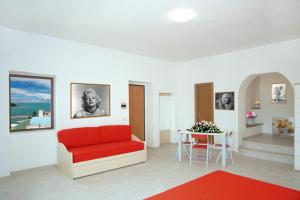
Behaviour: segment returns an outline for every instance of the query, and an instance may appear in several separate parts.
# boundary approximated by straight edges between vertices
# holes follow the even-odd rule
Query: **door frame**
[[[178,137],[177,139],[176,124],[176,94],[171,92],[162,92],[160,93],[159,94],[159,131],[160,129],[160,99],[164,94],[168,94],[166,95],[170,96],[171,104],[171,117],[170,137],[170,143],[177,143]],[[159,140],[159,145],[161,145],[160,141]],[[160,135],[159,138],[160,140]]]
[[[146,97],[145,99],[146,93],[146,88],[144,84],[129,83],[128,86],[128,94],[130,94],[129,89],[130,91],[130,86],[142,86],[144,90],[143,98],[144,100],[144,141],[146,141]],[[128,120],[130,125],[130,103],[129,105],[129,109],[128,114],[129,118]],[[131,96],[128,96],[128,101],[130,97]]]
[[[194,114],[194,121],[197,122],[197,112],[198,108],[197,101],[197,87],[200,86],[207,86],[207,85],[211,87],[212,89],[212,99],[211,99],[213,103],[212,115],[213,121],[214,123],[214,103],[215,105],[214,98],[214,83],[212,82],[209,82],[205,83],[198,83],[194,84],[194,103],[195,107]]]

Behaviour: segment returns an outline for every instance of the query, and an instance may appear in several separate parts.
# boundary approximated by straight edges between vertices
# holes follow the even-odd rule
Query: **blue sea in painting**
[[[51,104],[49,103],[16,103],[16,106],[11,106],[11,123],[15,124],[19,121],[26,119],[30,114],[31,116],[33,112],[37,112],[37,114],[39,110],[44,110],[42,111],[50,112]],[[16,117],[18,116],[26,116],[26,117]]]
[[[20,76],[16,75],[10,75],[10,100],[11,104],[10,106],[11,110],[10,117],[11,122],[11,126],[15,130],[23,130],[28,127],[33,128],[38,128],[46,126],[44,122],[47,122],[46,118],[51,120],[51,79],[45,78]],[[31,124],[31,119],[34,117],[39,117],[38,119],[44,123],[36,124]],[[39,116],[39,110],[43,110],[42,116]],[[34,119],[33,122],[37,122]]]

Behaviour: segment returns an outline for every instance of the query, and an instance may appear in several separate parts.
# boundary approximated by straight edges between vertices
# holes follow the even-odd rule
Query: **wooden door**
[[[203,83],[201,84],[195,84],[195,122],[203,120],[210,121],[214,122],[214,103],[213,96],[214,98],[213,89],[213,83]]]
[[[144,85],[134,85],[130,84],[129,87],[129,122],[132,128],[133,134],[143,141],[145,140],[145,89]]]
[[[213,83],[203,83],[201,84],[195,84],[195,122],[198,122],[203,120],[210,121],[214,122],[214,99]],[[210,145],[214,143],[214,139],[212,135],[209,138]],[[202,143],[206,141],[201,141]]]

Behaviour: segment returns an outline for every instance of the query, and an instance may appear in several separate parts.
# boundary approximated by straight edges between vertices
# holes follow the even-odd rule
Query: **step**
[[[260,143],[243,140],[243,144],[242,147],[250,149],[265,151],[270,152],[282,154],[294,155],[294,147],[292,146],[285,146],[269,144],[264,143]]]
[[[239,151],[238,153],[243,156],[251,157],[253,158],[266,160],[283,163],[293,164],[294,162],[294,156],[289,154],[280,153],[276,153],[262,150],[247,148],[242,145],[242,146],[239,147]]]

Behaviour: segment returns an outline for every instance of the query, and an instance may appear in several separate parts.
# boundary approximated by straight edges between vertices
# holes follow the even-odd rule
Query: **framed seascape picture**
[[[281,103],[285,103],[287,102],[286,93],[286,88],[287,88],[285,83],[281,83],[277,84],[272,84],[272,103],[276,103],[277,104]]]
[[[76,83],[71,83],[71,119],[79,118],[98,117],[106,116],[110,116],[110,85],[104,84],[98,84]]]
[[[9,91],[10,125],[10,131],[12,132],[34,130],[49,129],[53,129],[54,125],[53,120],[54,116],[53,109],[53,77],[48,77],[34,76],[14,74],[9,74]]]
[[[235,106],[234,101],[234,92],[222,92],[218,93],[215,93],[215,109],[220,110],[234,110]]]

